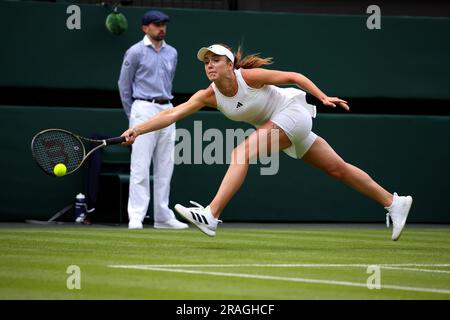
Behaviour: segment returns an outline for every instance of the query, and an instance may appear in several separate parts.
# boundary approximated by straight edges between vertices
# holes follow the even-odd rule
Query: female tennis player
[[[292,157],[300,159],[334,177],[382,205],[387,210],[386,219],[389,228],[389,216],[393,223],[392,240],[397,240],[402,233],[412,202],[412,196],[398,196],[387,191],[373,180],[367,173],[343,160],[324,139],[312,132],[312,119],[316,114],[316,107],[306,102],[306,91],[320,100],[323,105],[331,107],[339,106],[345,110],[350,110],[347,102],[337,97],[329,97],[318,88],[311,80],[299,73],[265,69],[260,67],[271,63],[271,58],[262,58],[256,55],[251,55],[241,58],[241,48],[234,54],[225,45],[216,44],[203,48],[198,51],[197,58],[204,63],[205,74],[212,83],[208,88],[198,91],[186,102],[174,108],[163,111],[144,122],[125,131],[122,135],[126,137],[127,144],[131,144],[139,135],[161,129],[199,110],[205,106],[216,108],[231,120],[248,122],[258,129],[232,151],[230,164],[217,193],[211,203],[206,208],[191,200],[195,207],[187,207],[177,204],[175,208],[179,214],[209,236],[215,236],[220,214],[244,181],[248,170],[249,162],[260,154],[282,150]],[[285,84],[296,85],[302,89],[276,87]],[[273,144],[274,136],[277,140]]]

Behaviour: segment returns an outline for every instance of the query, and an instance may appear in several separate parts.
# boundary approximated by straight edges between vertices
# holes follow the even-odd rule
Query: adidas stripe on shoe
[[[193,201],[189,201],[197,207],[185,207],[179,204],[175,204],[175,210],[187,221],[191,223],[198,228],[207,235],[212,237],[215,236],[215,231],[217,228],[217,224],[223,222],[215,218],[212,215],[210,207],[208,205],[206,208],[197,203]]]

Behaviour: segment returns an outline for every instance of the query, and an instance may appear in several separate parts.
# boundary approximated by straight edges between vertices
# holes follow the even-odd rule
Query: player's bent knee
[[[232,150],[231,155],[231,164],[248,164],[252,156],[250,153],[249,149],[244,146],[246,145],[240,145],[238,146]]]

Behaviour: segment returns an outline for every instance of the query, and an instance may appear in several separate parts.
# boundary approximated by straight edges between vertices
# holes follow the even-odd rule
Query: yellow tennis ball
[[[67,169],[65,165],[61,163],[57,163],[59,164],[55,165],[54,170],[53,170],[55,175],[59,177],[61,177],[65,175],[67,171]]]

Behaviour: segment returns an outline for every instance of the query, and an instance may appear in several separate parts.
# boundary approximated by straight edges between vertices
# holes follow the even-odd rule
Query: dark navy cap
[[[154,22],[168,22],[170,21],[170,17],[164,13],[159,11],[151,10],[153,11],[150,11],[146,12],[142,18],[142,25],[147,25]]]

